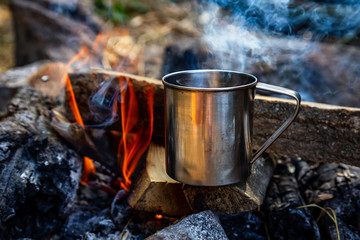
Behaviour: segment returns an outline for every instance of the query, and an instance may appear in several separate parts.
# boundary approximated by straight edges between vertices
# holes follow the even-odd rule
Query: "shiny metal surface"
[[[235,183],[246,180],[250,173],[251,165],[257,158],[289,126],[296,116],[297,112],[263,145],[253,157],[252,152],[252,138],[253,106],[256,84],[263,90],[290,95],[296,94],[298,105],[300,105],[300,98],[296,92],[266,84],[259,84],[254,76],[240,72],[217,70],[193,70],[169,74],[163,77],[163,81],[165,89],[165,124],[166,160],[167,172],[170,177],[189,185],[210,186],[217,186]]]

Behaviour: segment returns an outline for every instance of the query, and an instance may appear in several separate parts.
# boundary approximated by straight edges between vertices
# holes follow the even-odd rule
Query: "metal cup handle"
[[[270,147],[273,142],[287,129],[294,120],[298,114],[300,109],[301,97],[298,92],[285,88],[281,87],[263,83],[257,83],[256,88],[260,90],[281,94],[291,97],[295,99],[297,104],[295,111],[282,125],[265,143],[261,146],[253,156],[252,161],[251,159],[250,164],[254,163],[267,148]]]

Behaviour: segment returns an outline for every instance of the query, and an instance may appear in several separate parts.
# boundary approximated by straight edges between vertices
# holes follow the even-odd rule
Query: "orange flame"
[[[66,89],[67,93],[67,95],[69,98],[69,103],[75,118],[76,122],[80,124],[83,128],[84,127],[84,123],[81,116],[75,97],[72,85],[69,77],[67,73],[63,76],[62,82],[65,82]],[[93,161],[89,158],[88,157],[84,157],[84,163],[81,181],[84,185],[88,180],[89,175],[90,177],[90,174],[97,172],[96,171]],[[83,47],[79,52],[79,53],[72,58],[66,66],[66,70],[68,70],[71,66],[71,65],[83,58],[81,64],[85,64],[87,62],[88,56],[88,52],[86,47]]]
[[[138,104],[132,84],[128,78],[119,77],[119,81],[121,98],[121,120],[123,134],[118,147],[118,156],[124,155],[123,156],[122,167],[122,172],[124,180],[121,185],[126,191],[130,191],[131,180],[131,176],[135,170],[138,163],[141,157],[144,153],[150,143],[153,130],[153,108],[154,88],[150,88],[146,89],[146,101],[149,119],[149,125],[140,127],[140,128],[136,126],[139,120]],[[119,156],[118,161],[120,162]]]
[[[164,216],[159,214],[155,214],[155,219],[156,219],[160,220],[164,218]]]
[[[151,86],[146,91],[146,101],[148,113],[148,120],[147,124],[139,123],[139,110],[137,98],[131,82],[126,77],[118,77],[118,86],[119,90],[116,91],[112,106],[112,120],[116,119],[120,107],[121,118],[122,134],[118,146],[118,161],[123,177],[123,182],[120,183],[121,187],[127,191],[130,191],[131,178],[141,157],[146,150],[151,140],[153,129],[153,100],[154,90]],[[85,46],[72,58],[66,66],[66,71],[75,66],[80,67],[86,64],[92,64],[96,57],[99,53],[108,54],[109,57],[113,57],[106,44],[106,40],[113,36],[111,33],[109,34],[99,34],[91,47],[90,52]],[[65,85],[70,106],[74,115],[76,122],[85,127],[84,123],[79,110],[71,82],[67,73],[62,80],[63,85]],[[126,46],[122,50],[117,52],[117,57],[125,56],[134,67],[136,64],[136,57],[127,56],[131,53],[138,51],[132,44],[129,39],[125,38],[125,40],[116,43],[117,46]],[[88,182],[88,178],[91,174],[97,172],[91,159],[84,157],[84,166],[81,180],[82,184]],[[110,61],[102,59],[102,64],[112,67],[113,69],[117,62],[117,69],[123,68],[124,60],[119,62],[113,59]],[[119,34],[123,36],[127,33],[123,31]],[[118,39],[113,38],[113,42]],[[98,89],[101,94],[102,89]]]

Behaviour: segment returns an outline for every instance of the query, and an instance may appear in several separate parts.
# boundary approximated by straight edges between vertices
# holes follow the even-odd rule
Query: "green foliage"
[[[95,12],[107,20],[114,22],[116,24],[123,23],[129,20],[134,16],[138,14],[146,13],[149,9],[149,7],[139,1],[135,0],[94,0]]]

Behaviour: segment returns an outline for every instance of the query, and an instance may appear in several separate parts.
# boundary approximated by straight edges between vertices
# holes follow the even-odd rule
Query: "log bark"
[[[360,167],[360,109],[308,102],[303,102],[300,113],[294,122],[274,144],[270,147],[268,151],[286,157],[299,157],[306,160],[321,162],[339,162]],[[104,122],[104,119],[95,119],[96,111],[91,114],[88,100],[96,86],[93,81],[101,82],[112,77],[126,76],[133,83],[136,95],[139,96],[139,102],[142,102],[141,98],[150,87],[155,89],[154,102],[154,133],[153,140],[160,144],[164,144],[164,114],[163,107],[164,89],[160,80],[153,79],[120,73],[101,70],[97,72],[80,74],[71,74],[70,77],[74,87],[75,95],[79,96],[78,100],[81,107],[80,111],[86,123],[91,124],[98,124]],[[290,100],[261,96],[257,95],[255,99],[254,120],[254,128],[253,145],[255,149],[262,145],[290,114],[295,108],[295,104]],[[139,112],[143,112],[144,116],[148,110],[145,104],[139,104]],[[120,124],[115,122],[106,127],[120,130]],[[72,114],[67,106],[67,116],[70,120]]]
[[[197,212],[207,210],[211,210],[216,213],[221,214],[232,214],[244,211],[250,211],[260,206],[265,196],[267,186],[271,178],[275,164],[272,158],[260,158],[254,163],[251,174],[246,183],[242,183],[219,187],[197,187],[185,185],[172,179],[167,176],[165,168],[165,148],[157,145],[151,145],[146,160],[146,166],[132,188],[132,192],[129,198],[129,204],[136,209],[159,213],[171,216],[180,216],[189,214],[189,212]]]
[[[360,109],[328,105],[316,103],[302,102],[301,111],[297,118],[294,122],[275,143],[271,146],[269,150],[285,157],[299,157],[303,159],[318,162],[340,162],[351,165],[360,166]],[[283,119],[287,118],[294,107],[290,101],[266,97],[258,97],[255,101],[254,134],[254,138],[255,148],[265,141],[276,128],[275,126],[279,126]]]

